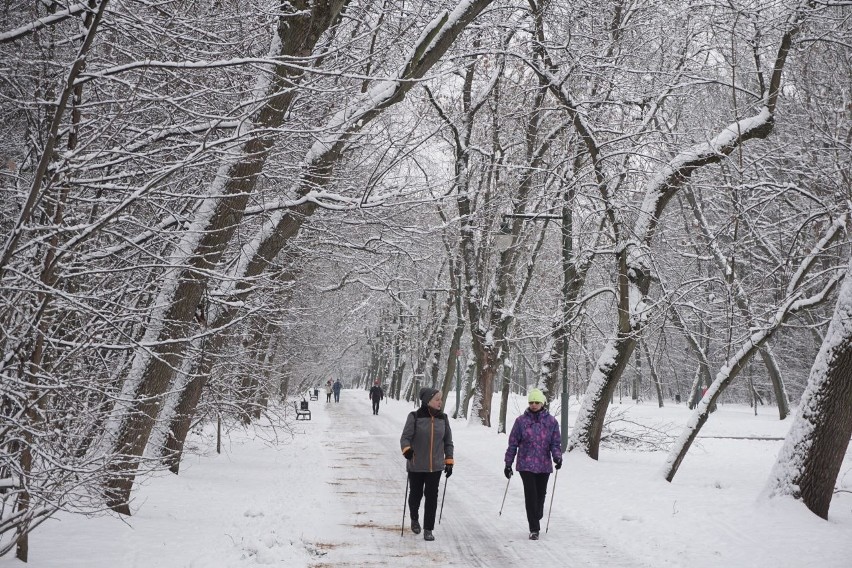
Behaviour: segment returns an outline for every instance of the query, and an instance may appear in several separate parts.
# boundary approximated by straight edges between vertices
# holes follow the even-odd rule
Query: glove
[[[563,460],[560,458],[559,458],[554,461],[554,463],[555,469],[558,470],[562,467]]]
[[[447,479],[448,478],[452,475],[453,468],[453,465],[451,464],[446,464],[444,470]]]
[[[412,449],[408,448],[403,454],[406,460],[410,460],[412,459],[414,454]]]
[[[509,479],[513,476],[513,471],[511,465],[506,465],[504,469],[504,474],[507,479]]]

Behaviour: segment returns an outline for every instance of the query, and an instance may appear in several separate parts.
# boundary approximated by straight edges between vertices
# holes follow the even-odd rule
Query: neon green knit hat
[[[541,390],[537,389],[531,389],[528,394],[528,402],[539,402],[546,405],[546,399],[544,395]]]

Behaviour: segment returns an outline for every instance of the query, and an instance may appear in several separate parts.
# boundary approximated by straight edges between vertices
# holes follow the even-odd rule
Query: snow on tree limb
[[[362,97],[360,102],[335,114],[327,125],[328,136],[318,139],[307,153],[305,163],[309,165],[323,163],[340,152],[347,139],[356,131],[361,129],[384,109],[400,101],[405,95],[443,55],[461,32],[493,0],[462,0],[451,13],[445,11],[434,17],[421,33],[396,78],[382,81],[371,87]]]
[[[673,479],[688,450],[704,423],[708,420],[711,410],[723,391],[733,380],[757,350],[768,341],[793,314],[824,302],[844,277],[844,272],[841,271],[828,280],[820,291],[806,298],[801,298],[802,290],[788,288],[788,296],[768,323],[759,329],[754,329],[750,337],[745,340],[738,351],[720,368],[713,382],[694,410],[683,431],[671,449],[662,470],[663,475],[669,482]],[[827,229],[826,233],[803,260],[791,281],[800,282],[814,262],[815,258],[826,250],[839,235],[845,226],[847,215],[844,213]]]
[[[72,16],[75,16],[90,9],[89,2],[82,2],[74,4],[43,17],[13,29],[0,33],[0,43],[6,43],[18,40],[25,36],[47,27],[57,24],[67,19]]]
[[[758,114],[727,125],[717,135],[707,142],[697,144],[683,151],[676,156],[650,179],[646,185],[645,196],[638,215],[633,233],[642,243],[649,244],[653,238],[654,229],[668,201],[677,190],[695,170],[703,166],[718,162],[728,155],[741,143],[752,138],[765,136],[772,125],[773,117],[768,107],[763,107]]]

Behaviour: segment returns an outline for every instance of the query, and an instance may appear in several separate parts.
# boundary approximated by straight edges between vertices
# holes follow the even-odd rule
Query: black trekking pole
[[[440,524],[441,520],[443,507],[444,503],[444,499],[446,494],[446,489],[447,487],[448,477],[445,481],[443,493],[441,503],[438,522]]]
[[[553,486],[551,493],[551,499],[546,526],[546,533],[548,532],[553,502],[553,499],[555,495],[555,491],[556,481],[558,477],[558,473],[559,469],[556,469],[554,477],[554,481]]]
[[[502,516],[502,510],[504,505],[508,490],[510,481],[511,481],[511,477],[507,478],[507,483],[506,488],[504,492],[504,496],[502,501],[500,510],[498,514],[498,516]]]
[[[404,501],[402,520],[401,527],[401,536],[404,536],[405,516],[405,511],[407,502],[407,498],[409,486],[409,478],[406,471],[406,485]]]

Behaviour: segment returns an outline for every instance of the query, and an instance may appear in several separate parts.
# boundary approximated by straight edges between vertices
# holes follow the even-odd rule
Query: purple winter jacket
[[[528,409],[516,419],[510,434],[508,446],[504,460],[507,465],[511,465],[517,453],[516,470],[538,473],[549,473],[553,471],[551,462],[562,458],[560,428],[557,420],[544,409],[534,413]]]

